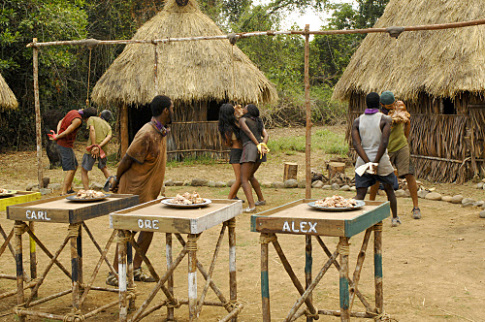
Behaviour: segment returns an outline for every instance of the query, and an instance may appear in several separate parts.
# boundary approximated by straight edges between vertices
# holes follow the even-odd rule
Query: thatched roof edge
[[[14,109],[18,107],[18,102],[14,94],[5,81],[2,75],[0,73],[0,108],[5,109]]]

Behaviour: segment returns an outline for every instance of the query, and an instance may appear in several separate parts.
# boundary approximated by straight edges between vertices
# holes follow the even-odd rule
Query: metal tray
[[[191,208],[195,208],[204,207],[210,204],[211,204],[212,201],[209,199],[205,199],[204,197],[204,201],[203,203],[187,205],[177,204],[170,203],[173,198],[162,199],[161,203],[167,206],[177,208],[186,208],[184,209]]]
[[[355,206],[349,207],[327,207],[317,206],[315,205],[315,201],[313,202],[308,203],[308,206],[321,211],[341,212],[344,211],[350,211],[359,209],[365,206],[365,202],[361,200],[356,200],[357,204]]]
[[[111,194],[107,194],[103,197],[95,198],[77,198],[77,196],[70,196],[66,197],[67,200],[75,202],[94,202],[103,200],[107,199],[110,195]]]

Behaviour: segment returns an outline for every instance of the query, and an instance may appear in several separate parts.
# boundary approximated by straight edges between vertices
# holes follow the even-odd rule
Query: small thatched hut
[[[418,176],[429,180],[443,182],[462,182],[483,171],[485,155],[484,143],[485,135],[485,25],[470,27],[432,31],[405,32],[396,39],[386,34],[369,34],[354,55],[335,88],[333,98],[349,101],[348,118],[350,124],[365,108],[365,95],[373,90],[379,93],[385,90],[392,90],[398,99],[403,100],[412,116],[411,125],[410,147]],[[375,27],[404,26],[447,23],[482,19],[485,11],[485,1],[481,0],[391,0]]]
[[[252,103],[261,104],[277,101],[277,93],[274,87],[263,74],[238,47],[230,44],[228,39],[162,43],[155,46],[151,44],[129,44],[101,78],[93,89],[92,100],[99,105],[114,104],[121,108],[121,131],[122,149],[127,146],[128,131],[131,138],[141,126],[151,118],[147,105],[155,95],[168,95],[174,102],[174,122],[168,144],[168,153],[172,158],[207,153],[218,157],[224,149],[217,133],[217,125],[219,106],[224,102]],[[142,26],[132,40],[147,40],[222,35],[221,31],[211,19],[201,12],[195,0],[182,1],[168,0],[163,10]]]
[[[11,90],[5,81],[1,74],[0,75],[0,110],[7,109],[13,109],[17,107],[18,103],[13,92]]]

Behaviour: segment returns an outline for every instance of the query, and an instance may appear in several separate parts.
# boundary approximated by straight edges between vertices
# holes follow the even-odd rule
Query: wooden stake
[[[36,128],[36,136],[37,154],[38,178],[39,188],[44,188],[43,183],[43,176],[42,153],[42,141],[41,116],[40,103],[39,92],[38,69],[38,57],[39,49],[35,46],[33,49],[33,65],[34,99],[35,110]],[[35,45],[37,42],[37,38],[33,38],[33,44]]]
[[[120,158],[123,158],[128,148],[129,144],[128,122],[128,108],[126,104],[123,104],[121,108],[120,119],[120,146],[121,150],[120,153]]]
[[[117,230],[118,238],[118,277],[119,299],[119,320],[122,322],[126,322],[128,313],[127,292],[127,270],[126,255],[127,241],[123,230]]]
[[[349,245],[347,237],[340,237],[339,245],[340,261],[341,268],[339,274],[340,279],[339,286],[340,293],[341,321],[350,321],[349,293],[349,282],[348,278],[349,268]]]
[[[305,94],[306,121],[306,145],[305,149],[306,159],[306,192],[305,194],[307,199],[311,199],[311,129],[312,125],[311,120],[310,90],[309,63],[309,31],[310,25],[306,23],[305,28],[305,41],[304,64],[304,72]]]
[[[311,235],[306,235],[305,238],[305,288],[308,289],[312,282],[312,244]],[[307,302],[311,303],[311,307],[313,307],[312,298],[312,293],[307,297]],[[308,322],[312,322],[313,318],[307,316],[306,321]],[[313,309],[311,314],[316,314],[315,309]]]
[[[188,251],[188,289],[189,311],[189,321],[194,321],[198,319],[197,312],[197,257],[197,236],[193,234],[189,234],[186,247]]]
[[[269,289],[268,254],[268,242],[262,240],[268,240],[269,234],[262,233],[261,236],[261,286],[262,304],[263,318],[263,322],[271,322],[270,302]]]
[[[23,231],[21,227],[24,223],[21,221],[15,221],[14,234],[15,232],[15,258],[16,264],[17,286],[17,305],[20,305],[24,303],[24,289],[23,285],[24,279],[23,274],[24,270],[23,269],[22,246],[22,237]],[[17,314],[19,321],[25,321],[25,316],[21,314]]]
[[[30,252],[30,279],[34,281],[37,277],[37,270],[36,249],[36,244],[34,239],[30,237],[29,239],[29,243],[30,247],[29,246]],[[35,224],[34,222],[29,222],[29,230],[33,233],[31,234],[35,234],[35,230],[34,232],[35,226],[34,228]],[[37,294],[34,294],[34,297],[37,297]]]
[[[79,310],[80,306],[79,299],[80,301],[80,273],[79,268],[80,268],[79,264],[78,241],[80,226],[77,224],[69,224],[69,233],[71,248],[71,255],[72,277],[72,290],[73,288],[72,297],[72,304],[74,309]]]
[[[237,303],[237,294],[236,261],[236,218],[232,218],[227,222],[228,226],[229,244],[229,274],[230,296],[230,300],[232,304]],[[237,322],[237,315],[231,319],[231,322]]]
[[[167,270],[168,270],[172,267],[173,263],[172,249],[173,245],[173,237],[171,233],[166,233],[166,254]],[[170,293],[174,296],[174,281],[173,274],[170,274],[167,281],[167,288]],[[167,321],[174,321],[174,312],[175,310],[173,306],[171,306],[167,305]]]

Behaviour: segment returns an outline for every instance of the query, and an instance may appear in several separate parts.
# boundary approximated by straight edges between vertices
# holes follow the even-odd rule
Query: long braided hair
[[[242,116],[245,117],[249,118],[253,120],[257,123],[257,127],[258,133],[262,133],[264,128],[264,124],[262,120],[259,116],[260,116],[260,114],[259,110],[256,105],[252,104],[248,104],[246,107],[247,111],[249,112]]]
[[[231,146],[232,134],[234,133],[237,139],[240,140],[240,130],[236,123],[235,110],[232,104],[226,103],[221,106],[219,113],[219,118],[218,129],[221,136],[227,146]]]

